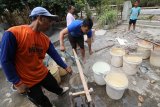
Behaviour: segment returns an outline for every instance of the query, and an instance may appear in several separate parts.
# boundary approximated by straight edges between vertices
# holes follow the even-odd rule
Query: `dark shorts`
[[[79,37],[73,37],[70,35],[68,35],[69,40],[71,45],[73,49],[76,49],[78,43],[78,45],[79,45],[81,49],[84,49],[84,36],[83,35]]]
[[[136,24],[137,19],[134,20],[130,19],[129,24]]]

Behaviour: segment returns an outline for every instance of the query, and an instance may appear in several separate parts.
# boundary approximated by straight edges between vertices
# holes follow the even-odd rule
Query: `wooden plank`
[[[89,103],[90,102],[92,101],[88,88],[87,84],[85,80],[85,78],[83,72],[82,67],[79,61],[76,53],[74,49],[73,50],[73,51],[76,61],[79,72],[80,76],[83,86],[86,96],[86,97]]]
[[[77,96],[85,94],[85,91],[81,91],[79,92],[72,93],[68,94],[74,96],[72,97]],[[89,91],[90,93],[94,91],[93,90],[91,87]]]

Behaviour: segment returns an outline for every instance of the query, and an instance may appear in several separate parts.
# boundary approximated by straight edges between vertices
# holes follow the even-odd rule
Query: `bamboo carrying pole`
[[[82,67],[79,61],[76,53],[74,49],[73,50],[73,51],[76,61],[79,72],[80,77],[83,85],[86,96],[86,97],[89,103],[90,102],[92,101],[88,88],[87,84],[85,80],[85,78],[83,72]]]

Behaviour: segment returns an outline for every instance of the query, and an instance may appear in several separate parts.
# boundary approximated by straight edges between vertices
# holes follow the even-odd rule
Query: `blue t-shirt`
[[[140,7],[133,7],[131,10],[131,12],[130,19],[135,20],[138,18],[138,14],[140,13],[141,9]]]
[[[85,34],[81,31],[81,27],[83,22],[82,20],[75,20],[67,27],[70,35],[73,37],[79,37],[84,35]],[[90,29],[89,32],[87,34],[88,38],[91,38],[92,34],[92,32]]]

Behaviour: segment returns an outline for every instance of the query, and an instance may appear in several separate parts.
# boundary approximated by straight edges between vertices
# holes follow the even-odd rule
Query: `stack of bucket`
[[[104,78],[106,82],[106,89],[107,95],[111,98],[116,100],[121,99],[123,95],[126,88],[128,88],[128,79],[124,73],[120,73],[112,72],[114,73],[110,73]]]
[[[142,57],[137,55],[127,55],[125,54],[125,50],[123,48],[119,48],[113,47],[110,51],[111,57],[112,55],[111,60],[111,65],[115,67],[122,67],[123,65],[123,71],[128,75],[132,75],[136,74],[136,73],[138,70],[138,66],[142,61]]]
[[[125,74],[123,73],[115,73],[110,71],[110,67],[109,64],[108,64],[105,62],[97,62],[93,65],[92,69],[94,73],[94,77],[95,81],[98,85],[106,85],[106,92],[110,98],[117,100],[121,98],[122,97],[125,90],[128,86],[128,80]]]
[[[150,64],[156,67],[160,67],[160,61],[159,63],[160,57],[160,46],[158,45],[154,45],[151,43],[144,40],[140,40],[142,41],[138,41],[138,45],[137,52],[142,54],[142,59],[148,59],[149,57]]]
[[[140,40],[139,42],[138,40],[138,45],[137,52],[142,54],[142,59],[148,59],[149,58],[151,54],[151,50],[153,49],[153,44],[144,40]]]
[[[151,52],[150,60],[150,64],[156,67],[160,67],[160,46],[155,46],[153,50]]]
[[[135,75],[138,70],[138,66],[142,61],[142,57],[141,57],[137,55],[126,55],[126,53],[124,49],[122,48],[113,47],[110,51],[111,57],[111,65],[115,67],[123,67],[123,69],[124,73],[110,71],[110,67],[107,63],[101,62],[97,62],[93,65],[92,69],[94,73],[94,77],[95,81],[98,85],[105,85],[106,83],[106,92],[109,97],[116,100],[117,100],[123,97],[124,92],[128,87],[128,80],[127,75]]]
[[[57,81],[59,84],[61,81],[61,76],[63,76],[67,74],[67,71],[61,67],[57,65],[55,61],[51,60],[48,62],[48,67],[47,67],[50,72],[54,77]],[[65,63],[65,58],[62,57],[62,59]]]

